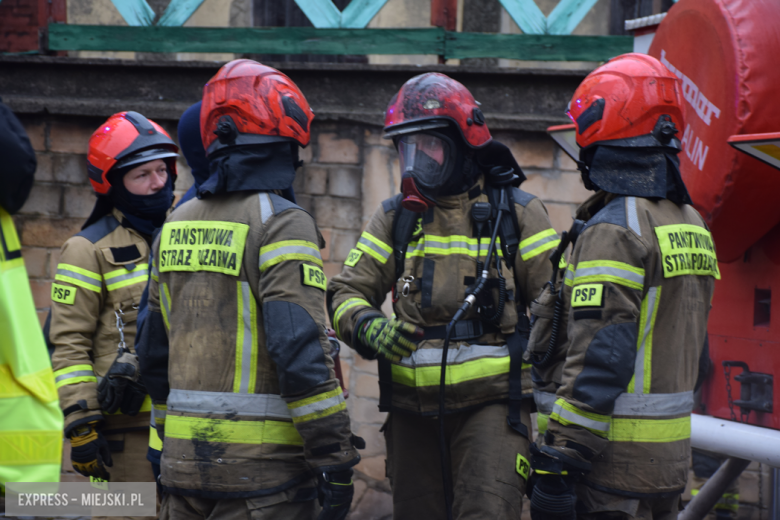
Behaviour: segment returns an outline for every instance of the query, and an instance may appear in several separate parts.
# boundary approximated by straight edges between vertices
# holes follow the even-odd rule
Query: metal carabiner
[[[403,277],[402,280],[404,284],[402,288],[402,296],[404,297],[408,297],[410,290],[410,284],[414,281],[414,277],[412,276],[406,276],[408,277]]]
[[[126,345],[124,335],[124,323],[121,316],[125,315],[121,309],[116,309],[115,312],[116,320],[116,326],[118,330],[120,338],[118,347],[118,351],[120,354],[126,349]]]

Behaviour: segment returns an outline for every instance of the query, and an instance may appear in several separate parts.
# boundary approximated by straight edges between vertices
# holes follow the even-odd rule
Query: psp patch
[[[572,291],[571,307],[603,307],[603,290],[604,286],[601,284],[582,284],[574,287]]]
[[[363,252],[356,249],[352,249],[344,263],[345,265],[350,267],[354,267],[363,255]]]
[[[76,291],[75,287],[64,286],[54,283],[52,285],[51,297],[52,301],[69,305],[73,305],[75,301]]]
[[[518,453],[516,460],[516,470],[518,474],[526,480],[528,479],[530,471],[530,465],[528,459],[522,455]]]
[[[318,288],[324,291],[326,290],[327,279],[322,270],[318,267],[305,264],[301,264],[301,281],[302,285],[306,285]]]

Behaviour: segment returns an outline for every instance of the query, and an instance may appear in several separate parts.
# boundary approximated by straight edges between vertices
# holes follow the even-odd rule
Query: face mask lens
[[[412,176],[419,184],[432,188],[440,187],[447,181],[448,171],[449,146],[446,141],[436,136],[428,134],[413,134],[401,138],[398,143],[398,149],[402,174]]]

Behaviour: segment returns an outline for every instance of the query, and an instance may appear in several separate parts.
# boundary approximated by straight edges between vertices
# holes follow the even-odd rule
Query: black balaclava
[[[152,235],[155,229],[161,227],[173,202],[173,179],[169,172],[165,186],[156,193],[149,195],[137,195],[130,193],[124,185],[123,178],[130,170],[141,165],[133,165],[132,167],[118,170],[108,175],[112,186],[108,196],[113,205],[123,213],[133,228],[146,235]]]

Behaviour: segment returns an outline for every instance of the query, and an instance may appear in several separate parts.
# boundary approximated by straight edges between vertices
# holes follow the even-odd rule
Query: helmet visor
[[[448,179],[451,167],[451,144],[446,140],[434,135],[423,133],[402,136],[399,140],[397,146],[399,154],[402,176],[412,176],[417,184],[430,189],[441,188]]]

